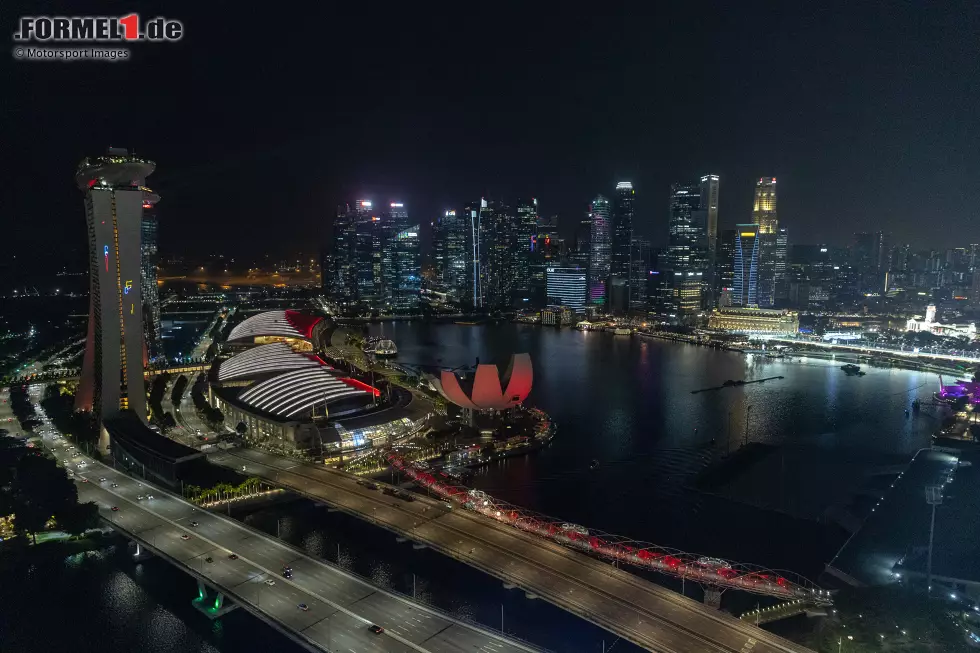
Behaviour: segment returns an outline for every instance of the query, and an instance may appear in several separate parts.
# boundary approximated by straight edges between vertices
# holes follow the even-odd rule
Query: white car
[[[266,585],[270,586],[274,586],[276,583],[274,579],[267,579],[265,582]]]

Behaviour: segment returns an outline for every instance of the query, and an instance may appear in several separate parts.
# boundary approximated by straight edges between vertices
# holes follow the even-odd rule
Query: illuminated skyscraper
[[[616,187],[612,208],[610,254],[610,298],[616,300],[610,304],[610,308],[617,312],[624,312],[629,308],[631,299],[631,245],[633,240],[634,190],[631,182],[619,182]]]
[[[764,234],[776,233],[778,229],[777,204],[776,178],[759,178],[756,183],[752,216],[752,223],[760,226],[759,233]]]
[[[736,226],[734,233],[734,253],[731,298],[731,306],[759,308],[758,292],[759,276],[760,243],[761,229],[758,224],[741,224]]]
[[[700,207],[707,212],[706,228],[709,258],[712,262],[717,252],[718,228],[719,177],[719,175],[703,175],[700,182]]]
[[[144,328],[147,359],[152,360],[163,355],[160,333],[160,310],[157,268],[158,264],[158,223],[155,205],[158,197],[148,189],[144,188],[145,192],[141,225],[141,281],[144,318]]]
[[[532,303],[532,257],[537,238],[538,212],[538,202],[536,198],[517,202],[513,235],[510,245],[510,268],[514,277],[514,281],[511,296],[511,304],[518,308],[529,308]]]
[[[127,408],[146,420],[146,400],[143,373],[144,346],[141,237],[144,206],[151,206],[160,198],[144,187],[145,180],[155,169],[154,162],[131,156],[126,149],[110,148],[106,156],[82,161],[75,176],[78,187],[84,192],[89,250],[90,306],[88,331],[79,388],[76,397],[76,408],[93,412],[99,423]]]
[[[323,259],[330,265],[329,271],[321,270],[322,274],[327,276],[323,283],[324,288],[332,299],[340,303],[348,303],[357,299],[358,281],[356,259],[357,227],[358,221],[364,212],[372,208],[371,201],[363,200],[352,204],[343,204],[338,206],[336,215],[332,228],[330,254]]]
[[[588,304],[593,305],[605,306],[608,297],[607,286],[610,273],[611,257],[610,203],[608,199],[600,195],[591,202],[589,216],[591,227],[590,241],[589,284]]]
[[[785,231],[781,240],[777,212],[776,177],[763,177],[756,182],[752,216],[752,223],[758,226],[759,240],[757,303],[760,308],[773,308],[783,294],[782,289],[785,284],[785,264],[786,248]]]
[[[438,282],[456,302],[472,301],[472,249],[469,244],[470,240],[470,228],[469,215],[464,216],[462,211],[450,209],[444,211],[434,226],[434,255]]]
[[[395,312],[409,312],[418,308],[421,285],[421,272],[419,226],[413,225],[393,235],[392,240],[386,244],[385,284],[386,300],[386,307]]]
[[[700,188],[694,185],[674,184],[671,187],[667,260],[667,265],[672,274],[676,303],[675,308],[680,318],[690,318],[701,310],[703,301],[705,274],[708,264],[706,222],[708,213],[702,209]]]

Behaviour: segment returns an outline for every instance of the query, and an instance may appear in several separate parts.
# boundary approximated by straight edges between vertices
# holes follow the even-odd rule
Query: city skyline
[[[471,197],[538,197],[542,213],[560,215],[564,226],[579,221],[592,196],[626,179],[637,189],[633,232],[662,245],[667,223],[662,198],[673,181],[717,173],[723,189],[718,212],[721,229],[745,221],[752,205],[751,181],[766,174],[780,179],[780,214],[793,225],[793,241],[846,244],[852,231],[890,230],[898,242],[922,241],[939,248],[980,240],[980,192],[971,181],[979,165],[977,135],[965,130],[980,92],[956,71],[975,67],[977,8],[939,13],[929,22],[908,8],[892,11],[853,6],[767,9],[719,8],[704,21],[698,47],[668,25],[706,19],[693,8],[669,7],[623,22],[619,16],[597,16],[596,27],[622,25],[625,37],[595,48],[535,10],[524,15],[537,38],[500,55],[468,49],[449,59],[441,44],[452,16],[423,20],[394,15],[370,19],[379,47],[335,69],[328,87],[309,88],[300,75],[242,47],[231,24],[219,43],[239,54],[230,59],[197,56],[205,46],[199,26],[218,16],[213,8],[199,7],[181,17],[189,29],[181,43],[140,51],[124,66],[103,66],[95,77],[65,66],[15,65],[3,139],[21,159],[1,192],[0,204],[27,224],[48,222],[53,228],[43,237],[16,223],[9,237],[15,248],[49,261],[78,241],[77,202],[62,180],[80,157],[109,143],[151,153],[166,168],[154,185],[169,199],[159,214],[161,249],[207,253],[217,240],[246,255],[291,251],[316,234],[339,200],[353,196],[398,197],[414,208],[423,228],[444,209]],[[314,50],[310,39],[293,39],[281,55],[303,61],[348,60],[358,38],[350,32]],[[347,106],[340,88],[388,89],[389,100],[364,112]],[[259,242],[240,233],[285,220],[295,228]],[[122,98],[117,91],[133,74],[155,79]],[[355,25],[365,17],[346,7],[336,18]],[[505,30],[503,18],[488,17],[480,31]],[[774,38],[745,40],[762,23]],[[43,207],[34,204],[26,187],[49,199]],[[495,89],[495,102],[479,101],[488,87]],[[128,119],[131,106],[140,106],[141,120]],[[499,115],[490,106],[521,107]],[[198,237],[184,243],[181,234],[191,231]],[[51,238],[65,247],[41,247]]]

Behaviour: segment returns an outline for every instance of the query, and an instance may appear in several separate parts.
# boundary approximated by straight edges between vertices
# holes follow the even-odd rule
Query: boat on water
[[[397,355],[398,351],[397,347],[393,341],[389,339],[385,339],[378,342],[374,349],[373,354],[378,357],[391,357]]]
[[[846,364],[840,367],[848,376],[864,376],[866,373],[862,371],[859,366],[852,364]]]
[[[628,335],[626,336],[632,335],[632,330],[627,328],[617,328],[613,330],[614,335]]]

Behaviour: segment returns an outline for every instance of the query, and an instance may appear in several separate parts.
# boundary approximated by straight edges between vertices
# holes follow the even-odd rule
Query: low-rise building
[[[798,313],[785,310],[750,308],[722,308],[713,310],[709,318],[709,328],[738,333],[795,334],[799,329],[799,320]]]

